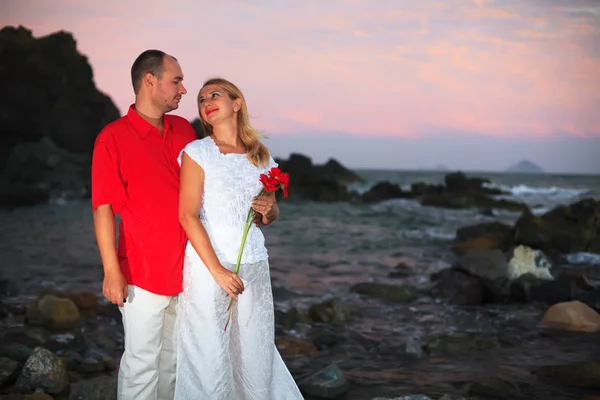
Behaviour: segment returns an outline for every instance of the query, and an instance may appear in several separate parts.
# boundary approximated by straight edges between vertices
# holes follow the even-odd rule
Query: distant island
[[[528,160],[523,160],[508,168],[505,172],[516,173],[541,174],[546,172],[540,167],[532,162]]]

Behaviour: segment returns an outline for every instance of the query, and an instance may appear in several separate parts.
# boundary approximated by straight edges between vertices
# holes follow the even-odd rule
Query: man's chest
[[[125,153],[120,155],[121,162],[120,163],[121,174],[124,181],[129,184],[134,183],[159,184],[161,180],[178,180],[179,176],[179,166],[177,160],[179,153],[186,144],[180,138],[175,135],[168,136],[168,133],[166,137],[160,137],[157,135],[149,135],[145,137],[131,137],[129,142],[125,147]]]

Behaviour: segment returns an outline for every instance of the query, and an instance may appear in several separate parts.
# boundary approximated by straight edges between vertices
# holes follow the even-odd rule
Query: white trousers
[[[121,360],[118,378],[118,400],[172,400],[174,395],[176,364],[177,334],[176,329],[177,323],[177,296],[164,296],[155,294],[135,286],[129,285],[127,301],[120,307],[124,328],[125,350]]]

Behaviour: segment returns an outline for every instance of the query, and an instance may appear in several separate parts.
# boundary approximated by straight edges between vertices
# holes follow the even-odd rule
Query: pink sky
[[[600,3],[596,0],[377,0],[231,1],[207,2],[184,0],[171,2],[147,1],[3,0],[0,15],[2,25],[25,25],[38,37],[62,29],[74,34],[80,51],[89,57],[98,87],[112,97],[122,113],[133,100],[128,71],[134,58],[146,48],[159,48],[177,57],[183,68],[188,92],[177,113],[191,120],[197,116],[195,96],[205,78],[220,75],[238,84],[246,95],[255,126],[268,134],[345,133],[374,137],[425,138],[439,135],[466,134],[499,138],[552,138],[570,136],[600,139]]]

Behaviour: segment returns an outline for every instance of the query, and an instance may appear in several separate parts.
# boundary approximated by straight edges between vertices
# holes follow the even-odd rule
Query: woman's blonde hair
[[[216,85],[226,92],[232,100],[241,99],[241,106],[238,112],[237,117],[238,134],[242,142],[246,148],[246,153],[247,157],[255,166],[266,167],[268,164],[270,154],[265,145],[261,143],[259,139],[266,137],[253,128],[250,123],[246,102],[244,96],[237,86],[225,79],[221,78],[211,78],[204,83],[198,94],[197,99],[199,108],[200,93],[207,85]],[[200,120],[205,134],[209,136],[213,134],[213,128],[209,123],[202,119],[202,115],[200,113]]]

